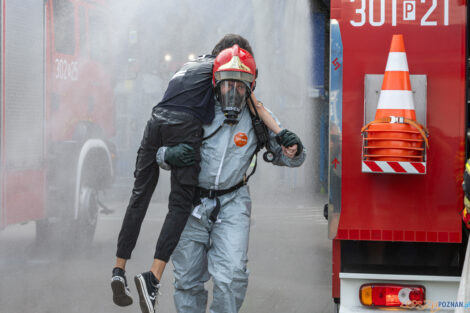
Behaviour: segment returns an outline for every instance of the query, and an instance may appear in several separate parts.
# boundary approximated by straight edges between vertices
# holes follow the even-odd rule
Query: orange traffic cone
[[[406,161],[421,162],[424,158],[424,142],[427,146],[427,134],[425,128],[417,123],[415,110],[411,88],[409,72],[402,34],[393,36],[380,95],[377,109],[374,121],[366,125],[362,131],[366,132],[364,146],[364,156],[365,160],[377,161]]]

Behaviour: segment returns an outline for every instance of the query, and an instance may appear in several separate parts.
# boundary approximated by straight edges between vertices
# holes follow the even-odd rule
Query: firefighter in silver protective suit
[[[215,106],[215,117],[211,124],[203,126],[206,139],[202,142],[199,180],[194,207],[172,257],[175,279],[174,285],[175,289],[174,298],[176,308],[179,313],[201,313],[206,312],[208,294],[203,284],[213,277],[213,301],[210,307],[210,312],[215,313],[223,312],[234,313],[238,312],[244,300],[248,282],[247,255],[250,226],[251,202],[248,185],[246,183],[246,174],[254,155],[258,150],[258,140],[253,126],[252,115],[247,101],[254,85],[256,67],[253,56],[237,46],[221,51],[214,62],[213,79],[217,100]],[[269,130],[269,145],[274,155],[272,163],[279,166],[298,167],[304,162],[306,155],[300,140],[294,133],[284,129],[276,135]],[[164,160],[165,147],[161,147],[157,154],[157,161],[162,168],[170,169]]]

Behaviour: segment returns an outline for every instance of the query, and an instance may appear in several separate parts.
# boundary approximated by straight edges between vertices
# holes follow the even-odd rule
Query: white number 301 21
[[[356,27],[360,27],[366,24],[367,20],[371,26],[378,27],[384,25],[386,17],[385,2],[389,1],[381,0],[360,0],[361,4],[360,8],[356,9],[355,12],[360,17],[350,21],[351,25]],[[430,15],[434,12],[437,7],[437,0],[404,0],[403,3],[403,21],[411,21],[416,20],[416,2],[418,1],[422,4],[432,2],[430,6],[422,17],[420,23],[421,26],[437,26],[439,22],[429,20]],[[397,26],[397,0],[392,0],[391,2],[392,26]],[[449,25],[449,0],[443,0],[444,8],[443,26]],[[377,5],[380,5],[379,11],[373,7]],[[356,2],[356,0],[350,0],[350,2]],[[369,4],[367,8],[367,1]],[[366,13],[367,10],[369,14]]]

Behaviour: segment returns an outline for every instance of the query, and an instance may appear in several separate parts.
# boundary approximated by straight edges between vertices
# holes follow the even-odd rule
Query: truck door
[[[44,81],[45,21],[44,2],[33,0],[16,1],[12,0],[3,0],[1,6],[3,21],[1,35],[1,138],[1,205],[0,226],[7,225],[40,218],[44,215],[45,190],[44,147],[44,123],[45,118],[44,105]]]

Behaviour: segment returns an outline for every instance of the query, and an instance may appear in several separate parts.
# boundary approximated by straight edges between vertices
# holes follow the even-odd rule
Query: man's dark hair
[[[248,51],[254,58],[254,55],[251,47],[248,41],[243,37],[239,35],[235,34],[227,34],[216,44],[212,51],[212,55],[216,56],[223,50],[231,47],[236,44],[241,48]]]

